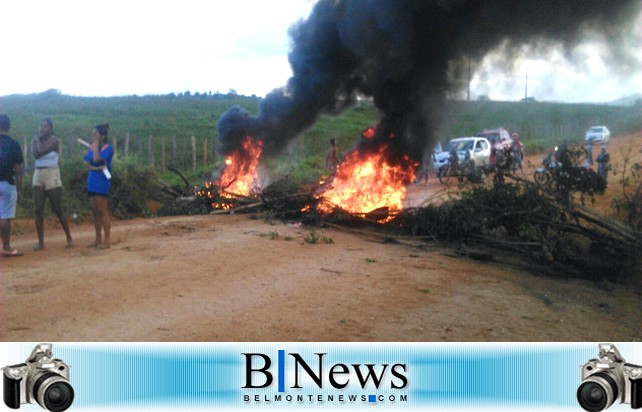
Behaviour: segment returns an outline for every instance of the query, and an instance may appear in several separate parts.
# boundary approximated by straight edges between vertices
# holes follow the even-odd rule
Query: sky
[[[137,95],[194,92],[227,93],[232,90],[239,94],[263,96],[276,88],[284,86],[292,73],[287,58],[289,47],[288,28],[294,23],[308,16],[314,4],[313,0],[2,0],[4,61],[0,66],[0,95],[36,93],[55,88],[68,95],[95,96]],[[642,91],[642,70],[638,67],[617,70],[605,63],[609,57],[604,44],[594,41],[577,48],[572,65],[560,50],[553,50],[543,58],[524,56],[510,70],[496,71],[493,55],[474,65],[471,86],[471,100],[485,94],[493,100],[518,100],[526,95],[544,101],[585,102],[607,102]],[[630,48],[642,62],[642,17],[637,23],[637,36],[630,41]]]

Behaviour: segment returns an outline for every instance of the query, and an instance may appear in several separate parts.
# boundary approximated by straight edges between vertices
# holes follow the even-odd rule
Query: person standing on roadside
[[[70,232],[68,221],[63,209],[62,194],[62,183],[58,164],[60,139],[53,134],[53,123],[50,118],[46,118],[41,121],[39,135],[33,138],[31,145],[32,154],[35,160],[35,169],[32,182],[35,211],[35,219],[38,241],[33,247],[34,251],[43,250],[45,246],[44,241],[44,211],[46,200],[49,199],[52,208],[61,224],[67,240],[66,247],[69,248],[73,247],[73,241]]]
[[[597,156],[596,161],[598,165],[597,170],[598,174],[602,176],[606,179],[608,178],[608,171],[610,167],[609,165],[610,157],[609,153],[607,151],[606,144],[601,146],[600,154]]]
[[[512,155],[511,161],[516,163],[519,168],[522,175],[524,175],[523,166],[524,152],[522,143],[520,141],[518,133],[513,133],[512,138],[512,142],[510,146],[510,150]]]
[[[108,143],[108,138],[109,124],[96,125],[92,132],[92,143],[85,156],[84,161],[89,171],[87,181],[87,190],[89,198],[89,202],[92,210],[95,228],[95,241],[88,246],[102,249],[106,249],[110,247],[110,218],[108,206],[108,199],[110,190],[111,178],[111,164],[114,153],[114,149],[112,145]]]
[[[330,171],[332,175],[335,174],[338,163],[338,149],[336,145],[336,139],[331,137],[330,142],[330,146],[326,153],[325,161],[326,169]]]
[[[21,196],[20,189],[22,186],[22,179],[24,172],[24,158],[19,143],[8,135],[10,128],[10,118],[5,114],[0,114],[0,236],[2,240],[2,257],[15,257],[24,255],[10,246],[11,220],[15,218],[16,208],[17,203],[21,202]]]

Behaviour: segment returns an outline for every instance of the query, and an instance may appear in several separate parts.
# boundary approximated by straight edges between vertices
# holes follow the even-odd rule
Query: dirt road
[[[2,340],[11,341],[639,341],[642,321],[642,286],[638,283],[594,282],[564,277],[563,272],[554,278],[509,255],[496,254],[496,262],[485,263],[458,256],[455,249],[418,242],[393,243],[330,229],[310,228],[251,219],[249,215],[206,216],[153,218],[114,222],[113,245],[108,251],[85,248],[92,241],[93,227],[87,223],[71,227],[77,247],[65,250],[63,232],[51,221],[46,230],[47,249],[41,252],[30,251],[36,237],[30,222],[16,222],[17,233],[12,243],[26,254],[19,258],[0,258]],[[434,178],[426,186],[411,186],[408,198],[417,203],[441,188]]]

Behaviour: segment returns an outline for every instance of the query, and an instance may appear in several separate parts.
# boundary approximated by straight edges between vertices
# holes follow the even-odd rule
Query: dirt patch
[[[22,258],[0,258],[3,341],[281,341],[639,341],[642,321],[642,289],[638,280],[619,283],[568,278],[561,272],[554,277],[508,254],[492,251],[494,261],[486,262],[462,256],[457,249],[433,246],[422,242],[393,242],[332,229],[311,228],[252,219],[249,215],[152,218],[113,223],[113,247],[105,251],[85,248],[93,238],[93,225],[72,225],[76,248],[66,250],[63,233],[54,222],[47,225],[45,251],[32,252],[30,248],[36,239],[30,222],[16,222],[17,233],[12,244],[27,253]],[[439,182],[433,178],[427,184],[410,187],[409,199],[417,205],[441,190]],[[610,202],[616,189],[611,187],[599,204]],[[310,243],[313,229],[318,243]],[[618,150],[614,139],[611,156]]]

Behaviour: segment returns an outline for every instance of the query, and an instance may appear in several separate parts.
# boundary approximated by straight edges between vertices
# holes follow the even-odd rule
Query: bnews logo
[[[243,389],[252,390],[269,388],[276,384],[278,394],[264,394],[244,395],[244,402],[277,402],[281,401],[314,402],[356,402],[407,401],[407,395],[403,393],[395,394],[389,392],[402,391],[408,387],[407,365],[403,363],[360,363],[328,362],[327,353],[316,353],[308,359],[297,353],[288,353],[284,350],[278,350],[276,362],[267,353],[244,353],[245,369]],[[325,390],[324,394],[314,393],[302,393],[302,390]],[[386,390],[388,394],[374,393],[364,393],[364,391]],[[326,390],[331,388],[341,391],[335,394],[328,394]],[[347,393],[356,390],[361,393]],[[291,390],[285,396],[286,389]]]

